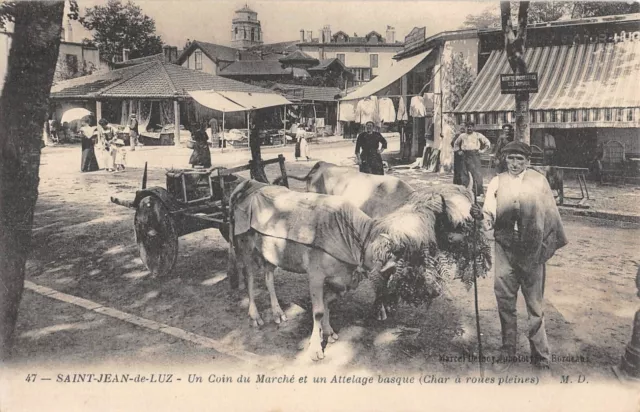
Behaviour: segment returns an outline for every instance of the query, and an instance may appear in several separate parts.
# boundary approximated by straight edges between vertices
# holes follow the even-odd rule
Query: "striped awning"
[[[640,41],[625,41],[616,43],[600,43],[538,47],[527,49],[525,55],[528,71],[538,73],[539,92],[530,94],[530,113],[531,127],[567,127],[586,126],[629,127],[629,123],[640,124],[640,90],[638,86],[640,77]],[[500,74],[512,74],[505,51],[493,51],[471,88],[454,111],[458,116],[458,121],[472,120],[477,123],[498,127],[500,123],[513,121],[516,100],[512,94],[500,94]]]

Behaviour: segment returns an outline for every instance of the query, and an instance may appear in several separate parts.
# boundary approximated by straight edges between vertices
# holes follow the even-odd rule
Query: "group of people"
[[[109,172],[120,172],[125,170],[126,166],[126,160],[125,141],[119,136],[118,131],[114,126],[110,125],[107,119],[101,118],[98,122],[97,126],[92,124],[92,120],[84,120],[80,129],[82,141],[81,172],[90,172],[104,169]],[[132,114],[128,122],[130,141],[130,150],[134,151],[139,142],[138,133],[138,123],[136,115]]]
[[[546,273],[545,262],[553,256],[554,252],[568,243],[557,206],[546,177],[542,174],[528,168],[532,154],[530,145],[515,140],[513,126],[505,124],[493,150],[493,166],[499,174],[490,181],[485,195],[483,188],[479,154],[490,149],[492,145],[485,136],[475,131],[473,122],[467,122],[459,135],[452,143],[455,155],[454,164],[454,184],[468,185],[468,175],[473,176],[473,189],[476,196],[485,198],[482,208],[475,201],[470,214],[477,220],[486,222],[485,228],[494,230],[495,247],[494,262],[495,272],[494,287],[502,333],[502,345],[494,369],[500,373],[506,372],[517,360],[517,313],[516,306],[518,290],[522,291],[528,312],[529,322],[528,339],[531,353],[530,362],[539,370],[548,371],[550,367],[550,349],[545,329],[543,302]]]

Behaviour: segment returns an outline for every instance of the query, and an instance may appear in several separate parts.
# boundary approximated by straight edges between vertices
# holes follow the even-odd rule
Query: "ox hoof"
[[[377,317],[378,321],[385,321],[387,318],[387,314],[385,309],[384,306],[381,306],[378,312],[378,316]]]
[[[287,320],[287,318],[285,314],[283,313],[279,313],[281,314],[275,314],[274,316],[274,320],[276,324],[280,324],[282,322],[286,322]]]
[[[339,338],[338,334],[334,333],[333,333],[328,336],[327,337],[327,342],[331,344],[331,343],[335,343]]]
[[[309,357],[312,361],[318,361],[324,359],[324,354],[321,345],[317,345],[317,348],[311,347],[309,348],[307,352]]]
[[[251,322],[253,327],[257,327],[262,326],[264,325],[264,321],[259,317],[256,319],[252,319]]]

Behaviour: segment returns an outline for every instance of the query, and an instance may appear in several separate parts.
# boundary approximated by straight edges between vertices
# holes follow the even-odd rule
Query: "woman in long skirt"
[[[302,124],[298,124],[295,136],[295,144],[294,155],[296,159],[296,162],[301,156],[301,144],[303,138],[304,140],[305,131],[304,126],[303,128]]]
[[[85,125],[81,128],[82,142],[81,169],[82,172],[90,172],[99,170],[99,168],[94,148],[95,144],[95,140],[97,136],[97,132],[95,127],[88,126],[85,122]]]

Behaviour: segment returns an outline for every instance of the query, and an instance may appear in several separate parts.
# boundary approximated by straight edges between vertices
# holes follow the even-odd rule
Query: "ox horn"
[[[469,179],[469,183],[466,188],[467,188],[468,191],[473,191],[474,182],[472,174],[468,172]]]
[[[384,273],[389,270],[396,267],[396,262],[393,260],[389,260],[380,270],[381,273]]]

